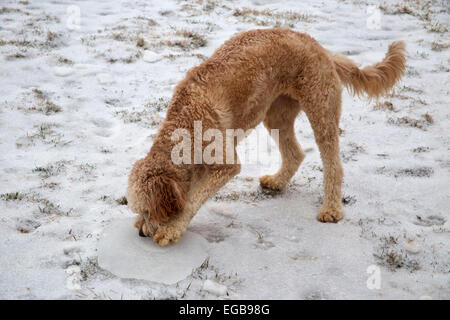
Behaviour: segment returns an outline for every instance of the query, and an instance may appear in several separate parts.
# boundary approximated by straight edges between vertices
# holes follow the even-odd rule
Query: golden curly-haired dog
[[[171,161],[171,151],[177,142],[172,140],[172,133],[179,128],[187,129],[194,140],[194,121],[201,121],[203,131],[211,128],[218,129],[226,136],[225,129],[252,129],[263,121],[266,129],[279,129],[279,148],[282,158],[282,166],[276,174],[260,177],[261,187],[277,190],[283,189],[295,173],[305,156],[295,137],[294,122],[300,111],[304,111],[310,121],[324,166],[324,200],[317,218],[323,222],[337,222],[342,218],[341,187],[343,172],[339,155],[339,120],[341,112],[341,89],[344,85],[354,94],[366,93],[370,97],[377,97],[387,93],[403,75],[405,68],[405,44],[401,42],[392,42],[383,61],[374,65],[360,69],[349,59],[341,55],[330,53],[308,35],[285,29],[251,30],[241,33],[227,41],[208,59],[198,66],[191,69],[175,89],[165,119],[147,156],[134,164],[129,179],[127,197],[130,208],[138,215],[135,225],[141,236],[148,236],[161,246],[177,242],[202,204],[234,176],[240,172],[240,164],[176,164]]]

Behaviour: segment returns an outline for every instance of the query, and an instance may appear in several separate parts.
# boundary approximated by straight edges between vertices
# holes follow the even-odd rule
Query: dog
[[[239,160],[232,163],[174,163],[171,158],[172,150],[176,144],[172,136],[176,130],[182,128],[194,136],[194,122],[201,121],[202,130],[217,129],[225,135],[226,129],[251,129],[263,122],[266,129],[279,129],[279,141],[278,145],[282,160],[281,167],[275,174],[260,177],[260,186],[278,191],[284,188],[296,172],[305,156],[295,136],[294,123],[296,116],[303,110],[311,125],[324,167],[324,198],[317,219],[322,222],[336,222],[342,219],[341,187],[343,174],[339,153],[339,120],[341,113],[341,93],[344,86],[354,95],[366,94],[370,98],[386,95],[402,76],[406,67],[405,43],[401,41],[391,43],[384,59],[379,63],[361,69],[347,57],[329,52],[309,35],[282,28],[247,31],[234,36],[217,49],[211,57],[187,72],[186,77],[176,86],[163,123],[147,156],[135,163],[129,176],[127,195],[129,207],[138,214],[135,224],[140,236],[153,237],[154,242],[162,246],[179,241],[191,220],[202,205],[233,177],[240,172]],[[236,146],[239,141],[233,141],[234,159],[237,159]],[[205,145],[200,141],[203,150]]]

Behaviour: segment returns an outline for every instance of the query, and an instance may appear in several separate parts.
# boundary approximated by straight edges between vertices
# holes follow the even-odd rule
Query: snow
[[[177,244],[164,247],[159,247],[150,237],[137,237],[137,231],[133,226],[134,219],[120,219],[113,222],[105,229],[103,238],[99,241],[98,262],[100,267],[111,272],[115,275],[122,278],[139,279],[147,280],[169,285],[174,284],[186,278],[196,269],[201,266],[207,257],[206,246],[206,242],[204,238],[192,232],[187,232]]]
[[[97,75],[97,79],[100,84],[111,84],[115,82],[114,78],[111,75],[107,73],[100,73]]]
[[[404,242],[403,247],[404,245],[405,250],[412,254],[416,254],[420,252],[421,249],[419,244],[416,241],[407,239]]]
[[[63,77],[70,75],[73,73],[73,69],[70,67],[62,67],[56,66],[58,67],[54,67],[54,71],[55,75]]]
[[[145,50],[143,56],[143,60],[146,62],[152,63],[158,61],[162,59],[162,57],[156,53],[151,51]]]
[[[239,1],[148,1],[138,0],[108,1],[23,1],[3,0],[0,9],[0,299],[223,299],[203,289],[205,278],[227,287],[228,299],[446,299],[450,298],[449,128],[449,66],[448,5],[445,1],[433,0],[430,7],[409,0],[381,1],[362,0],[294,1],[243,0]],[[124,255],[128,247],[143,251],[156,249],[150,241],[131,234],[133,214],[123,200],[131,165],[148,152],[175,87],[189,69],[198,64],[236,32],[279,25],[310,34],[329,50],[346,55],[363,66],[380,61],[391,41],[406,40],[409,55],[407,72],[390,97],[375,102],[343,94],[340,146],[344,169],[344,219],[337,224],[320,224],[316,219],[323,195],[322,165],[310,126],[304,114],[297,117],[295,133],[307,157],[284,193],[267,193],[258,188],[258,177],[277,171],[276,152],[244,165],[241,172],[200,209],[188,228],[188,236],[204,238],[207,257],[192,264],[195,268],[173,285],[144,279],[138,275],[120,274],[102,263],[102,243],[108,235]],[[368,24],[370,5],[379,5],[381,23]],[[123,232],[114,237],[107,231],[121,220]],[[152,255],[136,254],[126,264],[141,259],[152,259]],[[250,142],[249,155],[255,154],[256,143]],[[367,283],[380,283],[379,288],[367,287]],[[151,273],[156,270],[142,270],[142,277]],[[258,126],[259,135],[265,134],[265,128]],[[412,14],[400,12],[405,5]],[[122,272],[137,271],[131,266]],[[145,240],[149,246],[138,247]]]
[[[66,270],[66,274],[67,272],[68,276],[66,280],[66,285],[69,290],[80,290],[81,288],[81,271],[80,267],[75,265],[70,265]]]
[[[205,280],[204,284],[203,285],[202,290],[206,291],[217,296],[222,296],[226,295],[227,291],[227,287],[211,280]]]

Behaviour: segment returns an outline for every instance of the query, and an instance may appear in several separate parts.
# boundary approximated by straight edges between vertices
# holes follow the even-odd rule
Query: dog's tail
[[[385,57],[382,61],[374,65],[359,69],[357,65],[351,60],[343,55],[335,54],[330,55],[333,61],[340,79],[350,92],[357,95],[361,95],[364,91],[370,98],[380,96],[388,93],[395,84],[402,76],[405,70],[406,64],[405,51],[405,43],[401,41],[391,43]]]

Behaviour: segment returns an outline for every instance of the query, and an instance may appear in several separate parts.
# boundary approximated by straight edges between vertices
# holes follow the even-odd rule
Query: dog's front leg
[[[240,164],[215,165],[209,166],[207,171],[200,181],[196,182],[188,194],[188,198],[184,210],[182,214],[160,225],[153,236],[153,240],[161,246],[164,246],[170,243],[176,243],[181,238],[190,222],[202,205],[234,176],[240,172]]]

